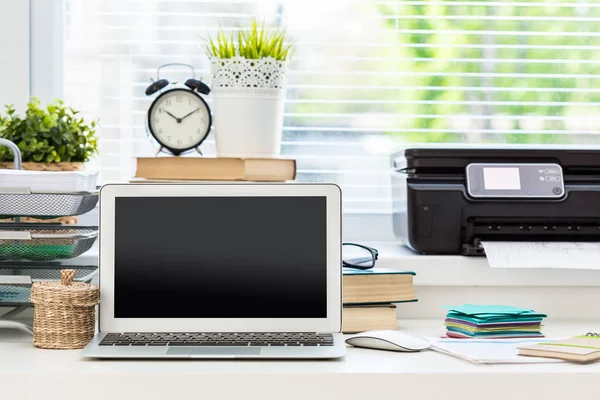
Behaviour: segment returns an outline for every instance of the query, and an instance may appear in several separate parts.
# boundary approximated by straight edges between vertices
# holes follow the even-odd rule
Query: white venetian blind
[[[143,94],[158,65],[173,61],[194,64],[198,75],[210,82],[207,60],[201,49],[202,37],[248,22],[254,17],[286,26],[297,47],[290,74],[283,137],[282,154],[298,160],[300,182],[331,181],[343,186],[345,212],[389,213],[391,208],[389,166],[389,154],[413,142],[482,143],[600,143],[600,3],[589,0],[469,1],[286,0],[247,1],[243,0],[66,0],[65,49],[65,101],[100,119],[100,165],[104,182],[130,179],[132,172],[132,156],[152,155],[155,151],[145,134],[144,115],[152,99]],[[212,137],[202,146],[206,155],[215,153]]]

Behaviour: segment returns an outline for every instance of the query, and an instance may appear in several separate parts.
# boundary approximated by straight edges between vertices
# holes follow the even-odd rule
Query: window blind
[[[241,0],[65,0],[65,100],[100,121],[100,166],[102,182],[123,181],[133,176],[132,156],[149,156],[156,152],[145,134],[144,116],[152,100],[143,93],[159,65],[170,62],[192,63],[198,76],[210,82],[209,64],[201,49],[203,38],[247,23],[253,18],[286,27],[297,47],[289,75],[282,149],[282,155],[298,159],[299,182],[337,182],[344,191],[344,212],[383,213],[391,212],[389,154],[416,143],[600,144],[600,74],[596,73],[600,59],[600,4],[585,0],[474,1],[278,0],[251,1]],[[203,146],[204,154],[214,154],[214,141],[211,136]],[[183,71],[172,70],[169,79],[183,79]]]

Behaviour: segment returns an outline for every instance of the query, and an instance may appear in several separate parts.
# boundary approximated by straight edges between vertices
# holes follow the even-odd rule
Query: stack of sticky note
[[[467,304],[459,307],[450,307],[446,317],[445,324],[448,337],[457,338],[472,338],[482,339],[543,337],[541,330],[541,322],[546,315],[532,310],[500,305],[473,305]]]

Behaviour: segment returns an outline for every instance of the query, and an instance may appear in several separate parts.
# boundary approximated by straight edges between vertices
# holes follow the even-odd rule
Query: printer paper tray
[[[600,241],[600,224],[574,218],[557,219],[529,218],[525,220],[521,219],[501,218],[473,218],[468,221],[465,231],[462,251],[464,255],[485,255],[480,243],[481,240],[498,241]]]

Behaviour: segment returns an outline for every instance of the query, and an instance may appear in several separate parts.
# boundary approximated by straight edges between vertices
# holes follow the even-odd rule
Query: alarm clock
[[[191,65],[178,63],[171,63],[160,66],[157,70],[157,79],[146,89],[145,94],[150,96],[160,91],[159,95],[154,99],[147,113],[146,128],[148,135],[160,146],[159,151],[165,151],[177,156],[194,149],[202,154],[199,147],[209,134],[212,125],[211,112],[206,102],[201,95],[208,95],[210,91],[209,87],[195,77],[194,69]],[[188,66],[192,72],[192,77],[186,80],[183,87],[177,87],[177,82],[171,82],[160,78],[160,72],[162,68],[176,66]],[[166,88],[170,85],[174,87]]]

